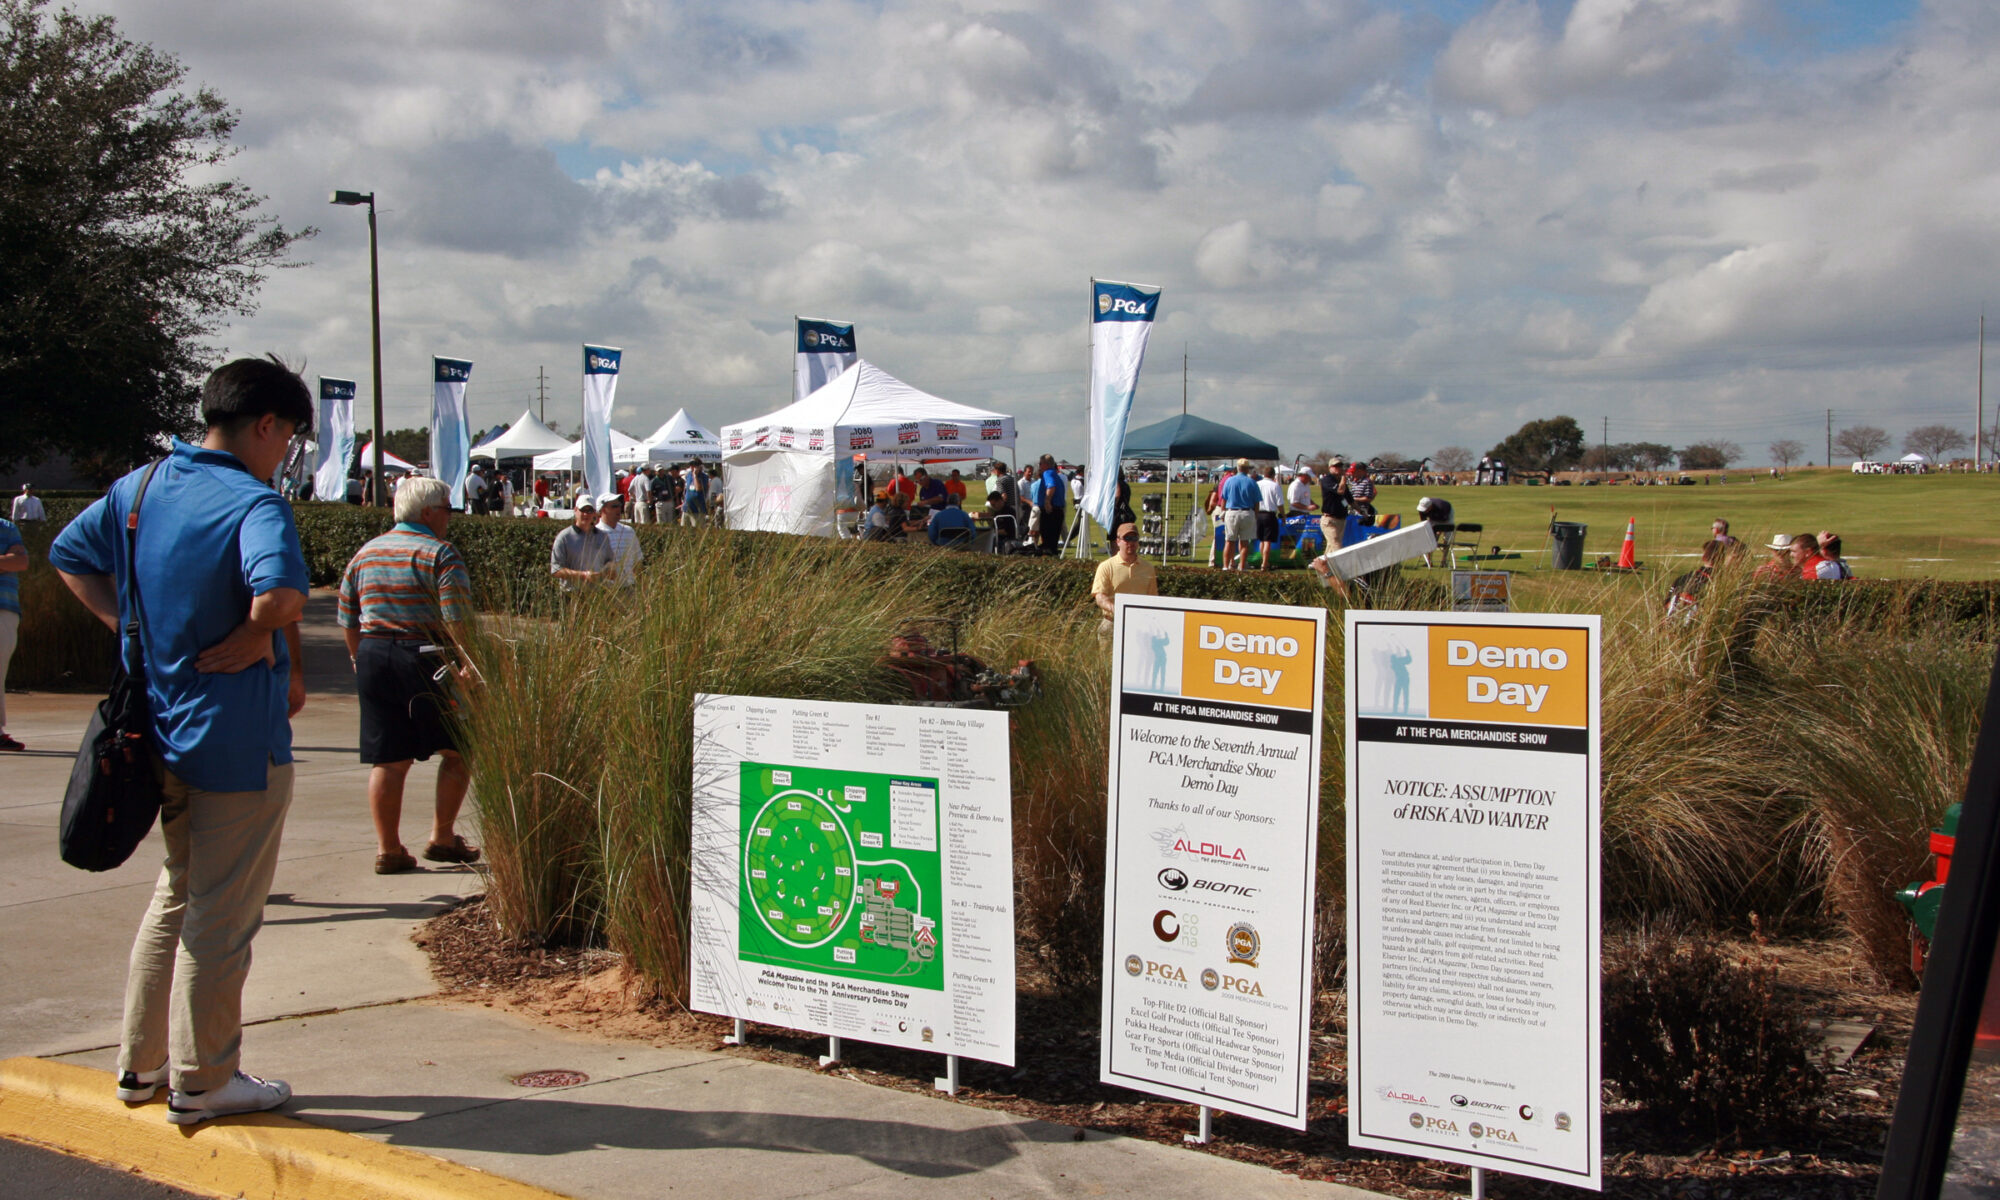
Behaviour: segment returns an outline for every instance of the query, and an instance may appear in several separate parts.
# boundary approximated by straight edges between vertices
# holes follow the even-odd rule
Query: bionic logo
[[[1186,873],[1175,867],[1163,868],[1156,877],[1161,886],[1171,891],[1180,891],[1185,889],[1189,886],[1190,880]]]

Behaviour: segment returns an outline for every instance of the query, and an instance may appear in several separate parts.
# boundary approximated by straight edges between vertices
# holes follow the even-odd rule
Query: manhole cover
[[[513,1077],[512,1082],[518,1086],[530,1088],[554,1088],[574,1086],[588,1082],[588,1076],[584,1073],[572,1070],[552,1069],[527,1072]]]

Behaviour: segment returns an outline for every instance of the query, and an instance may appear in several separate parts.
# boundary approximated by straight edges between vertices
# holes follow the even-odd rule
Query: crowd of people
[[[1856,578],[1843,553],[1842,538],[1833,531],[1823,530],[1816,533],[1777,534],[1763,547],[1769,555],[1750,572],[1754,581],[1798,580],[1808,582],[1842,582]],[[1692,614],[1717,572],[1742,562],[1748,553],[1745,544],[1729,533],[1729,521],[1718,517],[1711,525],[1711,536],[1700,548],[1700,566],[1676,578],[1669,587],[1665,610],[1670,614]]]

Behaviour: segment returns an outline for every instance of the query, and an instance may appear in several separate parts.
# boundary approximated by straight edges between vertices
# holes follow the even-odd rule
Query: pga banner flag
[[[318,456],[315,465],[313,494],[315,499],[343,502],[347,499],[347,478],[357,449],[353,409],[357,386],[353,380],[319,377],[320,410]]]
[[[797,317],[797,342],[795,399],[802,399],[839,375],[859,361],[853,325]]]
[[[1089,391],[1089,452],[1082,508],[1110,534],[1116,499],[1117,474],[1140,369],[1161,294],[1159,288],[1092,279],[1091,364]]]
[[[582,464],[587,487],[594,498],[613,489],[610,423],[622,353],[620,349],[586,344],[583,348],[584,362],[582,408]]]
[[[450,488],[450,504],[455,509],[463,509],[465,485],[469,470],[470,437],[465,397],[466,386],[473,365],[471,361],[434,357],[434,398],[429,444],[432,474]]]

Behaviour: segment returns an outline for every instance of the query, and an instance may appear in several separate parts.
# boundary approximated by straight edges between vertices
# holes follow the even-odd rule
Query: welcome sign
[[[1349,611],[1346,616],[1349,1143],[1601,1189],[1599,1014],[1599,617],[1411,612]]]
[[[1308,1022],[1310,1017],[1325,610],[1119,595],[1115,622],[1100,1077],[1109,1083],[1302,1129],[1306,1124]]]

